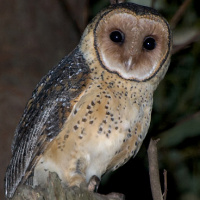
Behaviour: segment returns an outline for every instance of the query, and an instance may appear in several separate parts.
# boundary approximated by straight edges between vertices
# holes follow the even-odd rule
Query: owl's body
[[[101,74],[98,74],[96,78],[92,78],[83,92],[78,98],[78,102],[74,106],[62,130],[54,140],[49,148],[45,152],[35,169],[38,170],[38,177],[44,179],[40,173],[44,174],[45,169],[49,169],[51,171],[56,171],[62,180],[68,180],[67,182],[71,185],[78,185],[86,179],[88,181],[94,174],[100,178],[107,170],[114,170],[126,162],[132,156],[136,154],[148,130],[152,105],[152,92],[148,91],[153,89],[147,84],[142,86],[135,82],[131,82],[118,78],[116,74],[111,74],[103,69],[104,77],[102,81]],[[48,170],[47,170],[45,175],[48,176]],[[36,185],[38,184],[36,180]]]
[[[73,186],[88,182],[93,175],[100,176],[109,170],[114,170],[129,160],[129,158],[136,155],[148,130],[150,122],[154,91],[166,72],[170,61],[171,41],[171,34],[167,23],[155,10],[129,3],[113,5],[99,13],[87,27],[79,44],[73,52],[62,60],[60,64],[48,73],[38,85],[26,107],[24,114],[16,130],[15,137],[12,148],[13,156],[6,174],[6,196],[11,197],[20,183],[25,183],[29,177],[33,176],[33,186],[46,184],[49,171],[56,172],[65,185]]]

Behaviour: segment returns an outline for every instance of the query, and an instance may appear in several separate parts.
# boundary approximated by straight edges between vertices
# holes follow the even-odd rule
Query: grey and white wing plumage
[[[33,93],[32,97],[29,101],[25,109],[21,120],[16,129],[14,139],[12,146],[12,158],[6,172],[5,183],[5,193],[6,197],[11,198],[19,184],[24,183],[30,175],[39,157],[53,138],[58,135],[64,123],[71,111],[73,106],[72,102],[84,89],[90,72],[88,66],[77,47],[71,54],[63,59],[58,66],[54,67],[41,81],[37,86]]]

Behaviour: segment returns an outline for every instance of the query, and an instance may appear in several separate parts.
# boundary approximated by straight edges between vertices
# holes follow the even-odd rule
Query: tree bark
[[[87,187],[81,186],[80,188],[78,187],[64,187],[61,183],[61,181],[56,173],[51,173],[50,171],[48,179],[48,183],[46,186],[46,188],[42,188],[39,186],[35,188],[31,188],[33,187],[27,185],[23,185],[19,186],[12,200],[63,200],[119,200],[119,198],[118,197],[114,197],[111,195],[103,195],[96,193],[91,192],[87,190]]]

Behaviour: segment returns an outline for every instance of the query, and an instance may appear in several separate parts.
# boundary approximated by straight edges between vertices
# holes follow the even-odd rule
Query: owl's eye
[[[114,31],[110,33],[110,38],[113,42],[118,43],[123,43],[124,41],[124,37],[125,39],[124,35],[125,34],[119,31]]]
[[[143,48],[147,50],[151,50],[155,49],[156,45],[156,43],[155,39],[151,37],[147,37],[147,39],[146,37],[143,43]]]

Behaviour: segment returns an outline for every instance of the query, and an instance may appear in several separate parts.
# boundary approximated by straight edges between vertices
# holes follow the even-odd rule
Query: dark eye
[[[147,39],[146,37],[143,43],[143,48],[145,48],[147,50],[151,50],[155,49],[156,45],[156,43],[155,39],[151,37],[147,37]]]
[[[124,41],[124,34],[122,32],[118,31],[114,31],[110,33],[110,38],[113,42],[118,43],[123,43]]]

